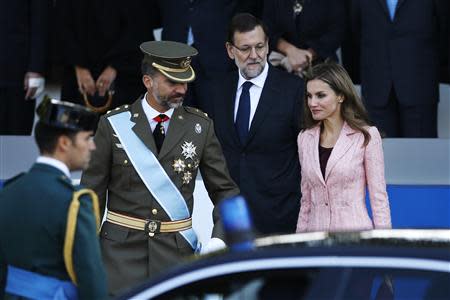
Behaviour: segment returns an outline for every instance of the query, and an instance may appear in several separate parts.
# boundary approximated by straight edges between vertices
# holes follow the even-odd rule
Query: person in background
[[[427,1],[419,0],[351,0],[350,11],[353,44],[355,49],[346,49],[350,51],[355,50],[352,56],[358,63],[361,80],[362,96],[372,121],[388,137],[427,138],[437,138],[437,112],[439,96],[439,80],[440,66],[446,64],[440,58],[440,45],[444,45],[448,39],[448,0],[431,0]],[[358,52],[360,56],[358,61]]]
[[[263,19],[268,26],[270,39],[271,41],[270,45],[272,52],[268,59],[275,65],[278,65],[290,72],[299,75],[310,65],[323,61],[328,58],[330,58],[337,61],[336,51],[341,46],[345,33],[345,7],[342,0],[264,0],[264,10]]]
[[[335,63],[324,63],[314,66],[306,76],[306,89],[304,111],[304,129],[298,136],[299,159],[301,166],[301,186],[302,194],[300,210],[296,232],[329,231],[349,231],[391,228],[390,211],[384,173],[384,162],[381,136],[376,127],[369,126],[366,111],[349,76],[343,67]],[[366,205],[366,187],[369,193],[373,220],[370,219]]]
[[[39,120],[35,128],[35,137],[40,153],[36,162],[27,173],[19,175],[7,181],[0,193],[0,262],[0,295],[5,291],[5,299],[106,299],[106,276],[102,262],[98,238],[99,218],[98,198],[93,191],[72,184],[69,172],[85,169],[89,163],[91,151],[96,148],[91,138],[98,119],[97,114],[81,106],[48,98],[43,100],[38,109]]]
[[[57,39],[61,49],[60,59],[63,66],[61,97],[75,103],[85,105],[99,112],[103,113],[112,108],[133,102],[145,92],[141,83],[139,66],[142,56],[138,48],[141,43],[148,40],[153,40],[153,29],[159,27],[159,15],[155,0],[138,0],[125,2],[117,0],[59,0],[55,3],[59,25]]]
[[[0,135],[30,135],[34,124],[34,113],[37,97],[42,93],[45,83],[44,79],[48,52],[50,13],[52,4],[52,0],[31,1],[23,0],[15,1],[0,1],[0,36],[1,40],[0,47]]]
[[[193,59],[192,64],[196,72],[196,80],[189,84],[188,94],[186,95],[185,104],[194,107],[201,109],[209,114],[211,111],[210,93],[210,81],[233,70],[233,64],[228,60],[223,44],[226,39],[227,31],[230,21],[235,14],[243,12],[258,13],[262,13],[262,1],[256,0],[158,0],[160,11],[162,27],[162,40],[167,40],[185,43],[194,47],[199,50],[199,54]]]
[[[188,83],[195,79],[195,72],[189,63],[198,50],[185,44],[168,41],[151,41],[141,44],[141,50],[145,53],[142,65],[142,81],[147,90],[146,94],[131,105],[124,105],[101,117],[95,137],[97,148],[93,153],[92,163],[82,175],[81,182],[98,193],[102,214],[107,206],[106,222],[102,226],[100,243],[109,281],[109,291],[113,296],[125,289],[157,275],[171,267],[181,263],[198,248],[196,235],[192,228],[193,194],[198,171],[201,171],[203,181],[214,205],[224,198],[239,195],[239,190],[229,175],[221,147],[215,135],[212,120],[198,109],[182,106]],[[213,213],[214,226],[211,239],[204,247],[203,251],[224,245],[223,232],[217,208]]]
[[[300,184],[298,177],[301,168],[298,164],[296,138],[300,130],[301,104],[304,86],[301,78],[275,68],[267,62],[268,46],[269,41],[265,25],[253,15],[245,13],[236,15],[231,21],[226,48],[230,59],[234,60],[236,70],[217,80],[212,87],[211,99],[213,106],[213,118],[217,135],[222,146],[232,178],[238,185],[249,206],[255,227],[259,234],[286,233],[294,233],[299,210]]]

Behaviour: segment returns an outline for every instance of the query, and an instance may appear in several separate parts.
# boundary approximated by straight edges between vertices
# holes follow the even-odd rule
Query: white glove
[[[205,254],[220,250],[226,248],[226,245],[224,241],[218,238],[212,238],[201,248],[200,253],[201,254]]]

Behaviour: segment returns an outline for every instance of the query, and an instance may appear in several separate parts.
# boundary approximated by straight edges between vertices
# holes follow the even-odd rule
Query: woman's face
[[[340,109],[343,98],[335,93],[328,84],[323,81],[319,79],[316,79],[308,81],[307,86],[307,98],[308,106],[311,112],[313,119],[317,121],[330,120],[330,119],[341,118],[341,114]]]

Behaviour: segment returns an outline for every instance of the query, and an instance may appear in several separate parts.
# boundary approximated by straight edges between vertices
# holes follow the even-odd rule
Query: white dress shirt
[[[158,122],[152,119],[162,114],[150,106],[146,100],[147,94],[146,92],[142,100],[142,106],[145,114],[150,124],[152,132],[153,132]],[[163,126],[166,134],[168,133],[169,124],[173,114],[174,110],[173,108],[172,108],[167,111],[163,113],[168,116],[169,118],[170,119],[162,123]]]
[[[235,100],[234,114],[234,118],[235,122],[239,105],[240,96],[242,92],[242,86],[247,80],[253,83],[249,91],[250,97],[250,110],[249,125],[249,129],[250,129],[252,121],[256,111],[261,95],[264,84],[267,78],[269,66],[267,61],[261,74],[256,77],[249,80],[245,79],[239,71],[239,77],[236,95]]]

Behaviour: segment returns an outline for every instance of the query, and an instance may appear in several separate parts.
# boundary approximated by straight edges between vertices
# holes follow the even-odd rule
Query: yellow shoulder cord
[[[98,234],[100,226],[99,207],[98,198],[94,191],[87,189],[82,189],[73,193],[73,197],[69,207],[68,212],[66,231],[64,246],[64,260],[67,271],[72,282],[76,285],[77,281],[73,265],[73,259],[72,255],[73,251],[73,246],[75,234],[77,219],[80,203],[79,199],[83,195],[87,194],[91,196],[93,204],[93,212],[96,220],[97,230],[97,234]]]

